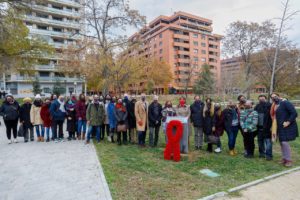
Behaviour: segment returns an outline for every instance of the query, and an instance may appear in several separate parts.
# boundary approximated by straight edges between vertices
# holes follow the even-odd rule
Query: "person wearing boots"
[[[77,122],[78,127],[77,128],[77,139],[80,140],[85,140],[86,128],[87,123],[86,120],[86,111],[87,107],[86,102],[86,98],[84,94],[80,94],[79,99],[76,103],[75,109]]]
[[[20,122],[23,126],[24,134],[24,141],[25,143],[29,141],[30,138],[30,141],[34,141],[34,133],[33,126],[30,119],[30,113],[32,105],[32,100],[29,98],[27,97],[23,99],[23,104],[20,108]],[[30,132],[30,136],[29,138],[29,134]]]
[[[121,98],[119,98],[117,104],[116,103],[114,112],[117,123],[117,139],[118,145],[121,145],[123,140],[123,144],[127,145],[127,130],[128,124],[127,120],[128,114],[126,107],[124,106]]]
[[[159,133],[161,124],[162,116],[162,106],[158,101],[158,96],[155,95],[153,101],[149,106],[148,116],[149,126],[149,143],[150,147],[156,147],[158,142],[159,137]]]
[[[136,98],[134,97],[132,97],[130,103],[129,101],[128,111],[127,109],[128,114],[128,118],[129,140],[132,144],[136,144],[137,142],[137,135],[136,126],[135,109]]]
[[[209,141],[210,135],[214,135],[213,134],[215,128],[213,122],[215,112],[214,111],[214,103],[213,103],[211,98],[207,98],[205,102],[205,105],[203,111],[204,124],[203,129],[206,139],[208,146],[207,145],[207,150],[208,152],[212,152],[213,150],[213,145],[212,141]]]
[[[221,136],[223,136],[224,130],[224,117],[222,109],[220,104],[218,103],[216,103],[215,106],[215,111],[213,123],[213,133],[217,139],[217,144],[216,142],[217,147],[214,151],[216,152],[214,153],[220,153],[222,151],[221,146]]]
[[[35,97],[35,99],[31,108],[30,114],[31,122],[35,128],[37,137],[37,141],[40,142],[44,142],[44,132],[43,121],[40,114],[41,112],[41,108],[43,103],[40,95],[38,93]]]
[[[60,141],[63,142],[64,140],[63,128],[63,124],[65,119],[66,113],[64,102],[65,102],[65,97],[62,95],[60,95],[57,100],[52,101],[50,108],[50,112],[52,117],[53,125],[52,129],[53,133],[53,137],[55,141],[56,142]],[[58,134],[57,131],[57,127],[58,129]]]
[[[191,122],[194,128],[194,140],[195,150],[199,150],[202,149],[203,143],[203,131],[204,119],[203,114],[204,104],[200,99],[200,95],[199,97],[198,95],[194,97],[194,103],[190,106],[191,114]]]
[[[138,143],[140,147],[145,147],[146,131],[147,131],[148,123],[148,103],[146,100],[146,96],[143,92],[143,94],[141,94],[141,99],[135,103],[135,115],[137,124],[138,138]]]
[[[75,104],[74,100],[70,99],[68,99],[65,105],[66,112],[67,124],[67,130],[69,134],[68,140],[71,141],[76,139],[75,135],[76,129],[76,117]]]
[[[111,101],[108,105],[107,112],[109,120],[110,136],[109,138],[108,136],[108,141],[114,143],[114,134],[116,130],[116,122],[117,124],[116,120],[114,112],[115,114],[115,108],[116,98],[114,97],[112,97]]]
[[[41,117],[43,121],[43,124],[47,138],[46,137],[46,142],[50,142],[50,132],[52,125],[52,120],[50,112],[51,100],[48,98],[46,98],[44,104],[42,105],[41,112]],[[53,133],[52,134],[53,136]]]

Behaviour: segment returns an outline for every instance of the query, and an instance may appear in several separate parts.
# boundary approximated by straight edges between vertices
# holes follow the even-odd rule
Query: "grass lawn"
[[[256,147],[256,155],[255,159],[245,159],[242,154],[243,150],[242,140],[242,136],[238,134],[237,147],[239,155],[235,157],[228,156],[227,137],[226,132],[222,138],[223,150],[221,154],[209,153],[202,151],[193,151],[193,137],[190,138],[191,145],[190,147],[191,151],[188,156],[182,157],[182,161],[178,163],[163,160],[163,152],[165,145],[163,132],[161,133],[159,147],[157,148],[149,148],[141,149],[134,145],[120,146],[106,142],[99,144],[95,144],[99,158],[101,163],[112,194],[113,199],[177,199],[195,199],[243,184],[287,169],[277,163],[281,158],[280,148],[278,142],[274,146],[274,161],[267,161],[258,158],[258,151]],[[300,166],[300,140],[298,139],[291,143],[292,149],[292,157],[294,162],[294,166]],[[207,177],[199,173],[200,169],[208,168],[220,174],[220,177],[214,178]]]

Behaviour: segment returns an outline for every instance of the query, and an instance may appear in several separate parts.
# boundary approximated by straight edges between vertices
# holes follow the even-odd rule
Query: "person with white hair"
[[[255,142],[254,144],[255,132],[257,131],[258,117],[258,112],[253,109],[253,105],[252,101],[247,100],[245,104],[245,109],[243,110],[241,110],[240,117],[240,125],[243,130],[244,134],[245,148],[247,153],[244,155],[246,159],[247,158],[253,158],[254,156]]]
[[[136,122],[138,134],[138,143],[140,146],[141,147],[145,147],[146,131],[147,131],[148,121],[148,103],[146,100],[146,96],[143,92],[141,95],[141,100],[137,101],[135,105],[135,112]]]
[[[40,114],[41,112],[41,108],[43,103],[40,95],[41,94],[37,94],[34,101],[30,111],[30,117],[32,125],[35,127],[37,137],[37,141],[40,142],[44,142],[44,132],[43,121]]]
[[[149,145],[152,147],[156,147],[158,142],[159,136],[159,132],[161,124],[162,116],[162,106],[158,101],[158,97],[156,94],[153,99],[153,101],[149,106],[148,116],[149,124],[149,131],[150,129],[149,136]]]
[[[52,129],[53,133],[53,138],[55,142],[61,141],[61,142],[65,141],[62,139],[64,138],[63,131],[63,124],[66,116],[66,112],[64,104],[65,100],[64,96],[62,95],[60,95],[57,99],[52,102],[50,108],[50,113],[52,117],[53,125]],[[57,135],[57,127],[59,131]]]

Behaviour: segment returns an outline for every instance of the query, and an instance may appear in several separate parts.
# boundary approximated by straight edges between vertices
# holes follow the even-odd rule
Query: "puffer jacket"
[[[41,106],[37,106],[33,104],[31,107],[30,114],[30,119],[32,124],[35,125],[43,125],[43,121],[41,117]]]
[[[244,109],[246,110],[241,110],[240,119],[240,123],[241,127],[243,130],[247,130],[247,132],[255,132],[257,130],[258,118],[258,112],[253,109]]]
[[[18,103],[19,102],[14,101],[14,103],[12,104],[8,103],[10,102],[4,101],[2,107],[1,105],[0,113],[2,117],[3,115],[3,119],[6,121],[14,120],[18,120],[19,116],[19,111],[20,107]]]

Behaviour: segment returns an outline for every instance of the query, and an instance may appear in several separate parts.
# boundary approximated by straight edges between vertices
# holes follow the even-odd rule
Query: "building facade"
[[[130,51],[130,54],[134,56],[144,56],[147,58],[156,58],[167,62],[170,66],[174,78],[168,87],[173,89],[180,93],[185,89],[186,85],[188,85],[188,90],[191,92],[194,83],[200,71],[203,64],[208,64],[213,73],[218,87],[220,83],[220,47],[221,35],[213,34],[212,21],[204,18],[180,11],[181,12],[176,12],[171,16],[159,16],[141,30],[130,37],[130,41],[141,41],[140,48]],[[156,86],[156,92],[160,94],[164,92],[162,87]],[[138,86],[140,91],[144,87],[142,82]]]
[[[51,56],[46,56],[40,59],[38,65],[34,66],[35,71],[34,75],[30,75],[22,73],[16,73],[6,74],[5,79],[5,83],[2,87],[6,86],[6,90],[17,97],[33,96],[32,87],[32,81],[37,77],[40,83],[42,91],[42,95],[48,96],[51,94],[54,84],[58,82],[66,91],[66,95],[82,93],[82,86],[84,83],[84,78],[77,74],[61,74],[58,69],[63,58],[63,48],[65,48],[69,45],[76,45],[76,41],[80,39],[79,33],[81,30],[81,26],[80,22],[81,18],[82,7],[79,0],[45,0],[37,2],[33,1],[32,2],[24,18],[24,22],[29,30],[29,37],[35,37],[37,36],[45,40],[55,48],[55,53]]]

